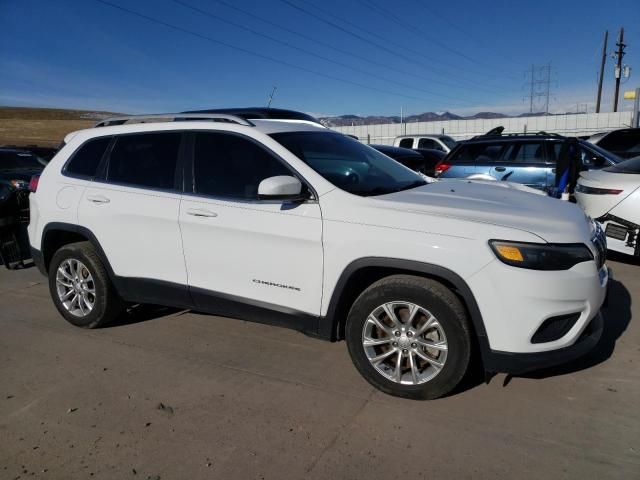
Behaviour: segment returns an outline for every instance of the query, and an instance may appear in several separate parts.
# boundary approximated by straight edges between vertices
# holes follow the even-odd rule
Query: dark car
[[[256,119],[273,119],[296,120],[301,120],[310,121],[316,123],[321,123],[319,120],[312,116],[302,112],[285,109],[257,107],[248,107],[246,108],[210,109],[181,112],[193,114],[198,113],[216,113],[236,115],[247,120]]]
[[[447,153],[441,150],[437,150],[424,148],[417,148],[413,150],[421,154],[425,160],[426,164],[425,169],[425,174],[431,176],[435,176],[435,166],[447,156]]]
[[[511,134],[501,135],[500,131],[492,131],[485,135],[478,136],[457,145],[435,168],[436,176],[444,178],[482,178],[520,183],[537,189],[550,190],[555,187],[556,165],[564,146],[570,138],[559,135],[542,132],[534,134]],[[620,161],[619,157],[603,149],[584,140],[576,139],[582,164],[580,170],[599,169],[614,165]]]
[[[422,154],[414,150],[405,148],[386,145],[378,145],[374,144],[369,146],[388,156],[409,168],[417,172],[427,175],[432,175],[435,164],[429,163]],[[428,172],[430,168],[431,173]]]
[[[28,151],[15,148],[0,148],[0,259],[5,266],[12,268],[21,265],[23,259],[28,257],[28,249],[25,244],[25,227],[29,219],[28,206],[29,185],[33,176],[40,174],[46,164],[42,159]]]
[[[607,150],[624,159],[640,156],[640,128],[629,128],[625,129],[620,129],[609,132],[598,133],[588,138],[588,142],[594,144],[603,149]]]

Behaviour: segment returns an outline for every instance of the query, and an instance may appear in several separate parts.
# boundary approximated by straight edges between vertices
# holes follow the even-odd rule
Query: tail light
[[[40,176],[39,175],[35,175],[31,177],[29,184],[29,191],[33,193],[35,193],[37,190]]]
[[[447,170],[451,168],[451,164],[449,164],[443,161],[440,161],[435,167],[435,172],[436,176],[437,176],[447,171]]]

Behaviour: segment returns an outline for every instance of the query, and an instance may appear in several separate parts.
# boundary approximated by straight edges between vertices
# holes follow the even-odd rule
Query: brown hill
[[[107,112],[59,109],[41,108],[11,107],[0,106],[0,145],[16,145],[20,146],[35,145],[45,147],[54,147],[59,145],[66,134],[72,131],[92,127],[98,120],[118,114]]]

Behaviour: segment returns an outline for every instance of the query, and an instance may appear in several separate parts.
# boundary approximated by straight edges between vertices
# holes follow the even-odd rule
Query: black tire
[[[433,399],[449,394],[460,382],[468,369],[472,347],[472,331],[463,305],[457,296],[443,284],[430,279],[407,275],[393,275],[380,280],[368,287],[354,302],[348,316],[345,331],[346,342],[354,365],[369,383],[381,391],[396,396],[413,399]],[[415,385],[397,383],[387,378],[374,367],[367,357],[363,343],[363,329],[370,314],[380,306],[393,301],[410,302],[427,310],[436,317],[445,335],[448,346],[446,361],[440,371],[431,380]]]
[[[50,293],[56,307],[62,316],[73,325],[84,328],[96,328],[105,326],[115,319],[123,312],[124,304],[118,295],[110,280],[107,272],[95,249],[90,242],[78,242],[63,246],[55,253],[50,263],[48,271]],[[92,276],[95,290],[95,299],[93,309],[84,317],[75,316],[66,309],[60,299],[57,291],[56,278],[58,269],[63,262],[72,259],[81,261]]]

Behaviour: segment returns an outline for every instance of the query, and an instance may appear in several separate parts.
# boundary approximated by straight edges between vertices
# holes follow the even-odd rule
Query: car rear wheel
[[[123,304],[111,283],[105,268],[92,245],[88,242],[79,242],[63,246],[54,254],[49,267],[49,284],[50,292],[56,307],[63,317],[73,325],[85,328],[95,328],[103,326],[116,318],[123,310]]]
[[[362,293],[354,303],[349,314],[345,331],[348,348],[354,364],[363,376],[375,387],[387,393],[397,396],[416,399],[433,399],[450,393],[459,383],[468,368],[471,351],[471,332],[463,305],[453,292],[440,283],[426,278],[404,275],[394,275],[374,283]]]

